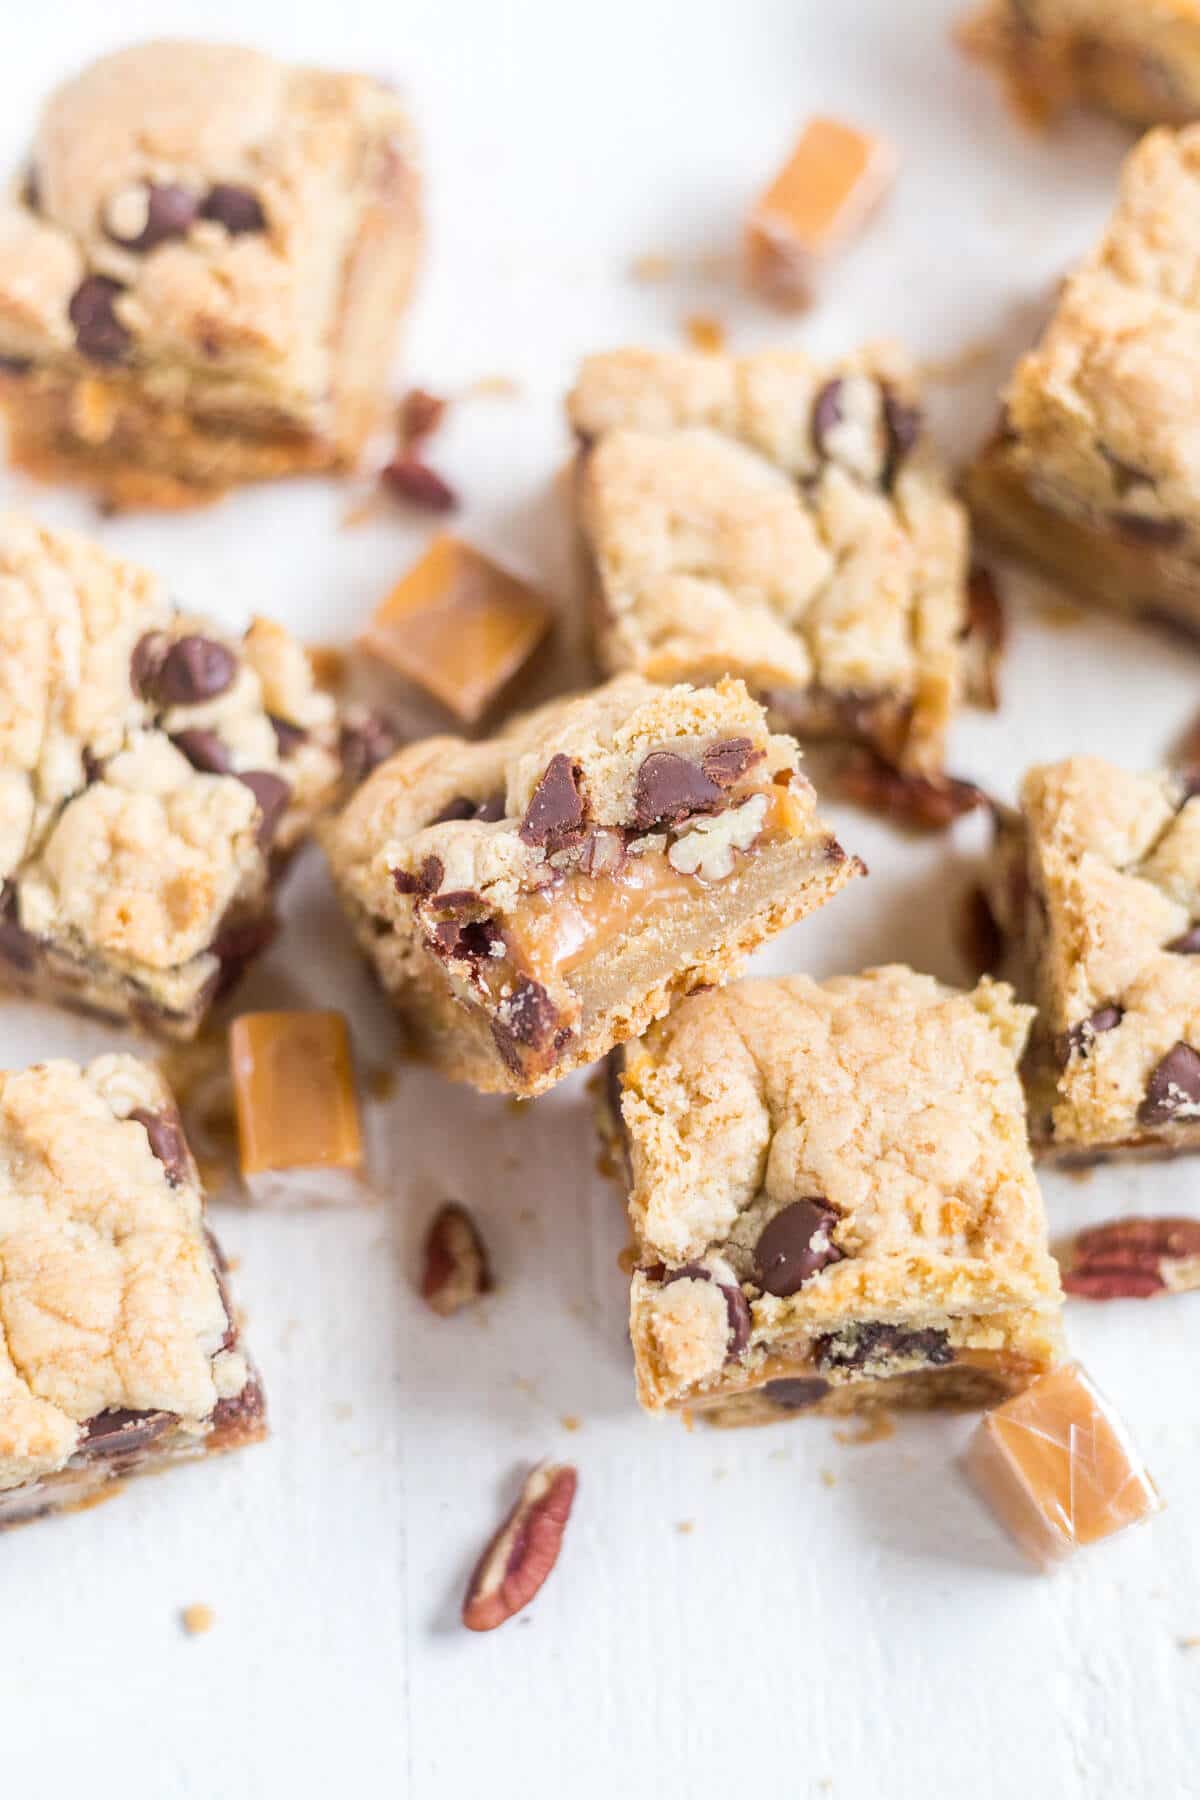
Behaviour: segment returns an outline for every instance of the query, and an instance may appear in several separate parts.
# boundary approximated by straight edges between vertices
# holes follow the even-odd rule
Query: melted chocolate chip
[[[722,741],[711,746],[703,753],[701,766],[704,774],[722,788],[730,787],[740,779],[750,767],[765,758],[765,752],[756,748],[750,739],[741,737]]]
[[[261,814],[256,836],[258,844],[265,847],[271,842],[287,808],[291,795],[290,784],[274,772],[261,770],[238,772],[237,778],[255,795]]]
[[[232,767],[232,754],[216,732],[206,728],[191,728],[175,734],[170,740],[196,770],[218,774],[228,774]]]
[[[174,1423],[175,1415],[161,1410],[137,1410],[114,1408],[93,1417],[85,1425],[78,1453],[91,1461],[122,1456],[142,1449],[161,1435]]]
[[[578,773],[567,754],[557,753],[551,760],[533,792],[519,829],[519,836],[527,844],[552,850],[562,847],[576,835],[583,822],[584,810],[578,787]]]
[[[433,825],[476,817],[476,805],[472,800],[464,796],[458,796],[451,799],[429,823]]]
[[[279,923],[271,912],[267,912],[224,923],[211,947],[221,966],[214,985],[212,1000],[223,998],[235,987],[250,962],[264,950],[274,937]]]
[[[638,829],[647,830],[660,825],[673,825],[696,813],[714,813],[722,810],[728,801],[723,787],[698,764],[674,752],[654,751],[644,759],[637,773],[634,800],[634,822]]]
[[[1200,924],[1194,924],[1184,933],[1167,944],[1165,948],[1170,952],[1183,955],[1200,955]]]
[[[1105,1004],[1086,1019],[1077,1023],[1058,1036],[1055,1042],[1056,1055],[1060,1066],[1065,1068],[1073,1055],[1078,1054],[1086,1060],[1093,1037],[1118,1027],[1124,1015],[1124,1009],[1115,1004]]]
[[[345,779],[350,786],[357,786],[377,767],[389,758],[399,746],[399,735],[389,721],[375,713],[369,713],[342,727],[339,746]]]
[[[189,1158],[187,1143],[178,1115],[172,1112],[153,1113],[143,1109],[135,1109],[127,1116],[144,1127],[152,1153],[163,1166],[169,1182],[172,1186],[178,1185],[188,1172]]]
[[[11,883],[0,885],[0,958],[14,968],[24,973],[32,971],[36,963],[37,940],[19,924],[16,888]]]
[[[821,1378],[780,1378],[765,1383],[760,1391],[771,1403],[787,1410],[802,1410],[817,1404],[830,1390],[830,1384]]]
[[[1189,1045],[1179,1040],[1157,1064],[1147,1081],[1145,1097],[1138,1110],[1138,1122],[1145,1126],[1155,1126],[1169,1122],[1181,1114],[1192,1114],[1200,1105],[1200,1055]]]
[[[155,685],[170,643],[164,632],[145,633],[137,642],[132,653],[130,668],[131,685],[135,694],[142,698],[153,699]]]
[[[819,1198],[803,1198],[792,1203],[771,1219],[759,1237],[754,1253],[756,1275],[764,1291],[782,1298],[797,1292],[804,1283],[826,1266],[841,1259],[842,1254],[831,1241],[830,1234],[839,1216]]]
[[[740,1356],[749,1342],[751,1330],[751,1316],[749,1304],[740,1286],[716,1282],[717,1286],[725,1301],[729,1333],[726,1354],[727,1360],[733,1360]],[[708,1282],[716,1281],[711,1271],[699,1264],[687,1264],[664,1275],[661,1286],[666,1287],[682,1279],[691,1279]]]
[[[1120,535],[1128,541],[1149,546],[1171,547],[1180,543],[1186,534],[1186,527],[1183,520],[1122,510],[1110,512],[1109,519]]]
[[[883,415],[888,447],[881,485],[887,492],[891,489],[905,460],[918,441],[923,423],[921,408],[899,399],[885,384],[882,388]]]
[[[220,224],[232,235],[265,231],[267,222],[261,203],[254,191],[238,185],[222,183],[212,186],[199,208],[199,218]]]
[[[427,896],[436,893],[444,876],[444,865],[439,857],[429,856],[424,859],[418,872],[414,873],[401,869],[393,869],[393,883],[399,894],[408,895]]]
[[[302,745],[307,742],[308,734],[306,730],[290,721],[274,714],[267,714],[274,733],[278,752],[281,758],[288,758]]]
[[[131,334],[115,315],[114,304],[117,298],[124,290],[120,283],[106,276],[88,275],[72,295],[68,308],[69,318],[74,328],[77,347],[82,355],[96,362],[115,363],[123,360],[132,342]]]
[[[484,799],[475,810],[475,817],[481,822],[499,822],[507,816],[507,805],[505,793],[499,792]]]
[[[816,1360],[822,1368],[863,1368],[867,1363],[918,1359],[929,1366],[944,1366],[952,1362],[954,1354],[945,1331],[935,1328],[913,1330],[880,1322],[851,1325],[841,1332],[821,1337],[816,1344]]]
[[[132,251],[147,252],[165,241],[185,237],[197,215],[197,200],[187,189],[173,184],[149,184],[146,189],[146,218],[143,228],[133,237],[123,237],[109,225],[106,234],[115,242]]]
[[[463,923],[451,919],[440,922],[434,929],[435,947],[447,957],[475,963],[490,958],[494,944],[503,942],[493,920],[476,920]],[[470,894],[469,899],[473,902],[479,898]]]
[[[826,455],[826,437],[842,421],[841,400],[843,385],[842,379],[834,379],[825,384],[818,392],[814,400],[811,418],[811,432],[814,446],[819,454]]]
[[[236,675],[237,663],[233,653],[223,644],[199,635],[189,634],[177,640],[164,650],[162,634],[152,633],[140,640],[134,651],[132,667],[135,687],[141,695],[164,706],[195,704],[217,696],[228,689]]]

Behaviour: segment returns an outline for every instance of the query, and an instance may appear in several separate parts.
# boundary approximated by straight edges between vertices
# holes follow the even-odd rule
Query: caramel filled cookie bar
[[[60,1060],[0,1075],[0,1527],[93,1502],[114,1482],[258,1440],[266,1430],[262,1389],[240,1346],[219,1249],[205,1228],[203,1191],[170,1092],[154,1070],[128,1055],[107,1055],[85,1067]]]
[[[576,501],[591,583],[595,641],[600,662],[609,671],[633,668],[649,679],[707,681],[727,672],[742,676],[782,730],[861,741],[904,770],[936,777],[943,768],[946,730],[963,688],[962,640],[967,630],[965,521],[926,434],[911,371],[898,350],[881,346],[825,367],[796,350],[735,357],[711,353],[620,351],[587,360],[568,404],[580,445]]]
[[[410,127],[392,91],[370,78],[286,66],[249,49],[163,40],[105,56],[55,92],[44,107],[26,168],[0,213],[0,360],[12,458],[35,473],[84,481],[116,504],[187,505],[246,480],[345,466],[354,460],[384,401],[397,320],[410,287],[419,241],[418,180]]]
[[[735,679],[709,689],[659,688],[628,674],[589,694],[550,703],[484,743],[440,736],[403,749],[375,772],[324,836],[336,880],[362,946],[422,1050],[446,1073],[484,1090],[533,1095],[647,1026],[682,992],[727,981],[755,945],[825,902],[861,869],[823,824],[793,741],[769,734],[764,713]]]
[[[749,981],[689,1000],[618,1053],[615,1101],[629,1175],[629,1206],[638,1260],[632,1281],[631,1326],[640,1401],[649,1410],[699,1412],[720,1426],[760,1423],[800,1411],[847,1413],[880,1406],[980,1405],[1014,1392],[1057,1360],[1060,1349],[1060,1288],[1028,1148],[1018,1063],[1032,1014],[987,978],[966,994],[904,967],[892,966],[818,983],[805,976]]]
[[[273,933],[272,889],[319,809],[331,801],[341,773],[334,703],[315,687],[305,651],[279,625],[257,618],[240,639],[176,608],[158,577],[83,540],[15,517],[0,524],[0,985],[184,1038],[194,1034],[209,1007]]]

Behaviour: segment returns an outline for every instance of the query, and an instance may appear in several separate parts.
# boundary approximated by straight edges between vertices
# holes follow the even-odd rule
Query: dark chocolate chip
[[[1138,1111],[1138,1122],[1148,1127],[1167,1123],[1182,1113],[1190,1113],[1200,1106],[1200,1055],[1189,1045],[1179,1040],[1157,1064],[1147,1081],[1145,1097]]]
[[[89,746],[84,746],[81,753],[81,760],[86,782],[89,786],[101,777],[104,769],[104,761],[96,756]]]
[[[132,335],[117,318],[114,309],[115,300],[123,291],[122,285],[109,277],[89,274],[71,296],[68,309],[70,320],[75,330],[76,344],[81,354],[98,363],[116,363],[124,358],[132,342]]]
[[[148,184],[146,191],[146,221],[140,232],[132,238],[122,237],[109,226],[106,233],[113,241],[130,250],[146,252],[166,241],[186,236],[197,214],[197,200],[187,189],[173,184]]]
[[[944,1366],[952,1362],[954,1354],[945,1331],[935,1328],[913,1330],[880,1322],[869,1322],[848,1327],[844,1331],[822,1337],[816,1342],[816,1356],[819,1366],[826,1368],[863,1368],[867,1363],[918,1359],[931,1366]]]
[[[802,1410],[817,1404],[830,1390],[830,1384],[821,1378],[780,1378],[765,1383],[760,1391],[771,1403],[787,1410]]]
[[[10,355],[0,355],[0,372],[18,376],[27,374],[33,366],[32,359]]]
[[[507,804],[505,792],[498,792],[487,797],[480,803],[475,812],[475,817],[481,822],[499,822],[507,817]]]
[[[577,833],[583,822],[583,802],[577,785],[578,773],[568,756],[559,752],[551,760],[534,790],[519,828],[519,836],[527,844],[546,847],[551,850],[561,847]]]
[[[1168,951],[1183,955],[1200,955],[1200,924],[1194,924],[1185,933],[1168,943],[1165,947]]]
[[[308,734],[305,729],[277,715],[267,714],[274,733],[278,752],[281,758],[287,758],[298,748],[307,741]]]
[[[465,796],[456,796],[449,801],[429,823],[434,825],[477,817],[476,803]]]
[[[704,774],[723,788],[731,786],[752,766],[765,758],[765,752],[755,747],[752,740],[743,737],[721,741],[709,747],[702,755],[702,767]]]
[[[174,1423],[175,1415],[163,1410],[136,1410],[115,1408],[99,1414],[87,1421],[84,1427],[78,1453],[91,1460],[121,1456],[140,1450],[160,1436]]]
[[[26,973],[35,968],[37,940],[19,924],[16,888],[10,883],[0,885],[0,958],[14,968]]]
[[[238,772],[237,777],[254,795],[258,803],[261,815],[256,835],[258,844],[264,847],[270,844],[286,811],[291,795],[290,784],[274,772],[262,770]]]
[[[797,1292],[804,1283],[828,1265],[841,1259],[842,1254],[831,1241],[830,1234],[839,1216],[819,1198],[803,1198],[792,1203],[771,1219],[759,1237],[754,1253],[755,1270],[760,1284],[767,1293],[783,1298]]]
[[[1109,512],[1109,519],[1120,535],[1128,541],[1149,546],[1171,547],[1180,543],[1186,534],[1186,526],[1183,521],[1178,519],[1123,510]]]
[[[191,728],[175,734],[170,740],[196,770],[218,774],[228,774],[232,767],[232,754],[216,731],[205,728]]]
[[[224,923],[210,949],[221,965],[211,997],[214,1001],[224,997],[237,985],[249,963],[264,950],[276,934],[279,922],[270,911]]]
[[[39,176],[36,166],[30,164],[25,172],[20,191],[20,197],[23,204],[29,209],[36,212],[40,210],[40,183]]]
[[[399,745],[399,735],[393,727],[382,715],[370,713],[342,727],[339,746],[345,779],[350,786],[356,786],[392,755]]]
[[[178,1116],[172,1112],[153,1113],[143,1109],[135,1109],[127,1116],[144,1127],[152,1153],[163,1166],[169,1182],[172,1186],[178,1185],[188,1172],[189,1158],[187,1142]]]
[[[438,473],[413,454],[403,454],[395,457],[381,470],[380,478],[389,491],[408,503],[428,511],[440,513],[452,511],[458,504],[456,492]]]
[[[722,786],[708,775],[699,764],[673,752],[658,751],[646,756],[636,776],[634,804],[634,823],[642,831],[661,825],[673,825],[694,814],[719,812],[728,802]]]
[[[1091,1015],[1058,1035],[1055,1041],[1055,1051],[1060,1067],[1065,1068],[1073,1055],[1078,1054],[1087,1059],[1092,1039],[1117,1027],[1124,1016],[1123,1007],[1110,1003],[1099,1008]]]
[[[436,947],[447,957],[475,963],[490,958],[494,944],[503,942],[493,920],[478,920],[461,923],[449,918],[435,926]]]
[[[237,659],[225,645],[199,635],[190,634],[175,640],[156,663],[157,650],[150,646],[148,637],[141,639],[134,653],[134,680],[140,694],[165,706],[196,704],[214,697],[227,690],[234,680],[237,669]],[[149,634],[151,640],[160,634]]]
[[[841,398],[843,383],[841,379],[835,379],[826,383],[818,392],[814,399],[811,418],[811,433],[815,449],[822,455],[826,454],[825,437],[842,421]]]
[[[923,423],[923,414],[918,406],[901,400],[887,385],[882,385],[883,415],[888,448],[881,484],[886,491],[891,489],[903,463],[918,441]]]
[[[164,632],[156,631],[144,634],[137,642],[131,656],[131,683],[134,693],[141,698],[153,699],[156,682],[169,646],[169,640]]]
[[[967,586],[967,620],[963,636],[976,639],[990,652],[997,653],[1003,649],[1006,635],[1006,615],[999,589],[992,571],[980,563],[973,563],[969,570]]]
[[[414,874],[402,869],[393,869],[393,883],[400,894],[426,896],[436,893],[444,876],[444,866],[441,859],[435,856],[429,856],[424,859],[418,872]]]
[[[740,1286],[726,1283],[716,1283],[725,1300],[729,1334],[727,1342],[727,1360],[733,1360],[740,1356],[749,1342],[751,1330],[751,1314],[749,1304]],[[711,1272],[700,1264],[687,1264],[671,1271],[662,1278],[662,1286],[666,1287],[683,1278],[712,1282],[714,1278]]]
[[[202,219],[220,224],[232,235],[265,231],[267,222],[261,203],[253,190],[234,184],[218,183],[211,188],[198,209]]]

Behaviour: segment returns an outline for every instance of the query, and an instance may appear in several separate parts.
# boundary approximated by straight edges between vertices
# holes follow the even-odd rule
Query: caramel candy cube
[[[234,1020],[230,1030],[230,1055],[238,1129],[240,1168],[245,1191],[252,1202],[267,1205],[321,1204],[364,1198],[366,1178],[364,1148],[349,1037],[344,1017],[335,1011],[285,1011],[245,1014]]]
[[[443,704],[465,724],[475,724],[528,661],[551,625],[551,612],[544,598],[459,539],[442,533],[384,599],[360,636],[365,648]]]
[[[809,305],[817,269],[858,231],[892,184],[896,166],[895,152],[885,141],[833,119],[818,116],[807,124],[791,156],[751,211],[746,230],[746,260],[749,283],[778,305],[799,308]]]
[[[1024,1391],[987,1414],[975,1432],[967,1456],[968,1475],[1022,1550],[1044,1568],[1067,1559],[1077,1548],[1092,1544],[1159,1511],[1163,1502],[1120,1421],[1080,1365],[1067,1364],[1039,1377]]]

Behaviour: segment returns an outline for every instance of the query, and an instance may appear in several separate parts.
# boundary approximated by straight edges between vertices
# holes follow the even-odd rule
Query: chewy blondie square
[[[409,1025],[415,1044],[449,1075],[485,1090],[532,1096],[644,1028],[683,992],[729,980],[755,945],[825,902],[861,870],[820,819],[793,740],[769,734],[764,713],[738,680],[726,679],[709,689],[659,688],[629,674],[585,695],[559,700],[514,721],[498,737],[478,743],[442,736],[407,747],[381,766],[322,834],[344,904],[367,956]]]
[[[1117,206],[1102,241],[1066,286],[1055,315],[1037,347],[1019,362],[1008,388],[1001,426],[970,472],[967,492],[978,523],[1005,546],[1024,554],[1080,593],[1128,613],[1164,619],[1200,633],[1200,474],[1193,451],[1190,421],[1200,403],[1200,125],[1175,133],[1161,129],[1148,135],[1124,163]]]
[[[121,1479],[254,1442],[266,1433],[263,1392],[242,1350],[220,1251],[205,1227],[203,1191],[170,1092],[153,1068],[127,1055],[106,1055],[83,1067],[62,1060],[0,1074],[0,1527],[89,1503]]]
[[[1195,0],[988,0],[961,25],[960,41],[969,52],[999,68],[1015,106],[1036,123],[1046,122],[1076,103],[1108,112],[1138,127],[1185,123],[1200,116],[1200,4]]]
[[[751,355],[627,350],[588,358],[567,406],[579,443],[577,509],[589,565],[595,642],[600,662],[609,671],[631,668],[650,679],[707,681],[727,672],[743,677],[781,730],[862,741],[905,770],[936,777],[943,768],[946,731],[963,689],[963,641],[968,625],[966,524],[926,433],[910,366],[897,349],[882,345],[826,366],[795,350]]]
[[[334,704],[316,688],[304,649],[279,626],[258,618],[240,639],[176,608],[159,577],[80,538],[12,517],[0,523],[0,986],[140,1024],[156,1033],[187,1038],[273,932],[272,889],[318,811],[333,800],[341,770]]]
[[[0,213],[0,352],[12,458],[35,473],[85,481],[115,504],[180,506],[209,498],[237,482],[352,464],[383,405],[396,328],[411,282],[419,244],[418,179],[411,129],[393,92],[370,78],[287,66],[247,48],[163,40],[126,49],[99,60],[55,92],[44,106],[26,169]]]
[[[1020,813],[1003,821],[986,894],[1001,937],[1015,953],[1022,983],[1039,1009],[1026,1066],[1031,1135],[1039,1154],[1084,1160],[1120,1150],[1177,1151],[1200,1147],[1200,797],[1174,774],[1133,775],[1098,757],[1080,756],[1030,770],[1021,786]]]
[[[966,994],[904,967],[888,966],[819,983],[803,975],[748,981],[688,1000],[618,1053],[614,1099],[629,1177],[629,1206],[637,1256],[630,1300],[639,1397],[646,1409],[697,1412],[719,1425],[755,1424],[796,1412],[847,1413],[879,1406],[980,1405],[1018,1390],[1059,1358],[1061,1293],[1028,1147],[1018,1061],[1033,1014],[1013,1002],[1010,988],[986,979]]]

